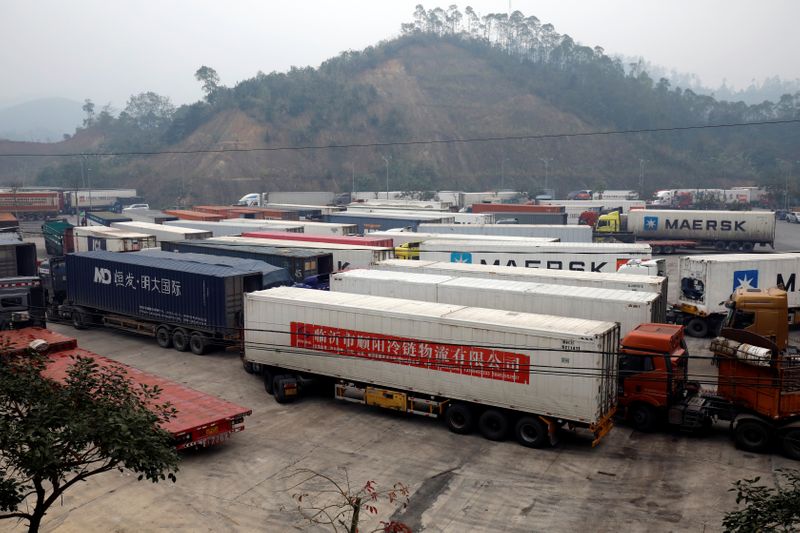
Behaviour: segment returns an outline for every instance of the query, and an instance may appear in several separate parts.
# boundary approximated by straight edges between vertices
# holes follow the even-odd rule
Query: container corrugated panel
[[[166,226],[190,228],[199,230],[210,231],[214,237],[238,235],[248,231],[253,231],[255,227],[263,227],[261,226],[253,226],[250,222],[261,222],[265,223],[271,221],[259,221],[244,219],[227,219],[219,222],[209,221],[179,220],[163,222]],[[271,224],[269,228],[271,231],[294,232],[303,233],[303,227],[293,222],[291,223],[279,223]]]
[[[99,251],[66,255],[68,300],[73,304],[154,321],[188,326],[207,331],[226,333],[237,327],[236,314],[240,309],[241,295],[244,291],[244,277],[261,275],[228,266],[203,264],[189,261],[173,260],[141,254],[123,254]]]
[[[211,231],[160,224],[144,222],[126,222],[112,223],[112,228],[115,228],[128,231],[139,232],[154,236],[159,241],[168,241],[192,239],[204,239],[209,238],[213,235]]]
[[[563,242],[592,243],[592,228],[588,226],[540,224],[433,224],[423,223],[417,228],[419,232],[425,232],[439,234],[482,235],[488,236],[556,238]]]
[[[320,235],[355,235],[360,233],[357,223],[336,223],[300,220],[302,221],[291,221],[292,225],[296,224],[304,229],[302,233]],[[221,222],[240,222],[249,226],[252,232],[254,227],[262,228],[266,230],[272,230],[273,227],[281,224],[281,221],[267,220],[252,220],[226,219]]]
[[[249,294],[245,298],[245,358],[251,361],[458,400],[473,401],[562,419],[581,424],[591,424],[608,415],[615,404],[618,327],[613,323],[351,294],[288,288],[278,288]]]
[[[656,322],[660,318],[656,304],[660,296],[654,293],[626,291],[598,288],[572,287],[496,279],[462,278],[438,275],[380,271],[355,270],[334,275],[331,279],[331,290],[338,292],[349,292],[379,296],[413,299],[434,302],[569,317],[619,322],[623,336],[641,323]]]

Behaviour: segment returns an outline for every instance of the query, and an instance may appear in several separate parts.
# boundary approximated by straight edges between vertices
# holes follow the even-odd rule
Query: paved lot
[[[644,435],[619,425],[595,450],[583,437],[566,438],[556,449],[530,450],[511,442],[494,443],[477,436],[457,436],[435,421],[399,416],[323,398],[310,398],[284,407],[266,395],[259,379],[244,372],[236,355],[221,353],[200,357],[158,348],[152,340],[106,330],[76,331],[69,327],[55,325],[54,330],[77,336],[82,347],[253,408],[246,430],[219,447],[184,454],[177,484],[137,482],[130,474],[110,473],[70,490],[46,518],[45,531],[149,531],[154,529],[200,531],[282,531],[299,525],[285,477],[300,467],[335,475],[342,466],[358,484],[372,478],[384,486],[400,481],[410,486],[413,494],[408,510],[396,516],[420,531],[572,531],[588,527],[593,531],[717,531],[724,511],[735,506],[730,484],[743,477],[773,478],[774,469],[797,464],[778,455],[754,455],[736,450],[722,429],[707,439],[668,433]],[[692,374],[704,374],[712,370],[705,361],[693,361]],[[4,530],[22,531],[23,527],[4,522]],[[708,343],[692,340],[693,354]],[[387,517],[394,511],[384,504],[381,517]]]

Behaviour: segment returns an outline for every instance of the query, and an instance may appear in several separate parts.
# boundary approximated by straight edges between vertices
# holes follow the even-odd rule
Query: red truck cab
[[[687,384],[688,354],[682,326],[669,324],[641,324],[623,339],[620,351],[618,401],[618,409],[636,428],[645,431],[653,430],[669,408],[683,397]]]

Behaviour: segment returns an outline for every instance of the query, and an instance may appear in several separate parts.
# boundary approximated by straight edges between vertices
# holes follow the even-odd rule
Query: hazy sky
[[[129,95],[149,90],[171,97],[177,105],[197,100],[202,95],[192,73],[203,64],[215,68],[226,86],[255,75],[259,71],[282,71],[291,66],[314,66],[346,49],[359,49],[399,34],[400,23],[410,21],[417,0],[308,0],[304,2],[176,0],[0,0],[0,70],[3,80],[0,86],[0,106],[41,97],[59,96],[80,100],[90,98],[100,105],[110,102],[122,108]],[[800,78],[800,30],[800,0],[512,0],[511,8],[553,24],[558,32],[568,34],[583,44],[604,47],[607,53],[641,56],[655,64],[699,75],[706,86],[718,86],[723,79],[740,88],[748,86],[751,80],[779,74],[784,79]],[[509,11],[508,1],[476,1],[458,4],[461,11],[470,4],[480,14]],[[450,2],[423,4],[427,9],[448,6]]]

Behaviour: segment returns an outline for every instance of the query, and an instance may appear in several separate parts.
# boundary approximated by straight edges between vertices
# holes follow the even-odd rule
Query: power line
[[[45,153],[10,153],[0,154],[0,157],[106,157],[209,154],[234,153],[325,150],[357,148],[379,148],[399,146],[407,146],[449,144],[539,140],[617,135],[640,134],[743,127],[792,124],[800,124],[800,119],[787,119],[766,121],[730,123],[662,128],[650,128],[585,132],[526,135],[496,136],[464,138],[415,140],[388,142],[356,143],[296,146],[266,147],[151,151],[109,152]]]

